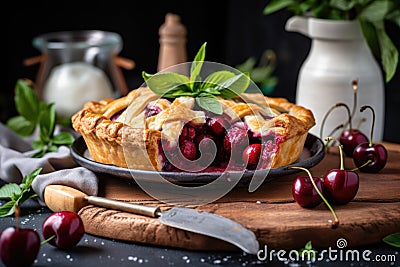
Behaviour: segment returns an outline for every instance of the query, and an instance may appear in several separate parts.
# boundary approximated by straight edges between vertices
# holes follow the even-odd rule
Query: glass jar
[[[57,114],[63,117],[69,118],[77,111],[81,109],[86,102],[91,101],[97,101],[106,98],[119,96],[125,86],[126,86],[123,77],[114,60],[115,56],[122,50],[122,39],[117,33],[94,30],[89,30],[85,31],[68,31],[48,33],[38,36],[33,39],[33,46],[42,52],[41,64],[37,74],[35,83],[38,94],[45,102],[49,103],[54,102]]]

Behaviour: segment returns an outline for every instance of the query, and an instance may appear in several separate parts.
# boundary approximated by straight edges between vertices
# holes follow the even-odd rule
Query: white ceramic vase
[[[342,21],[319,19],[308,17],[294,16],[286,22],[286,30],[301,33],[312,39],[310,51],[299,72],[296,93],[296,103],[312,110],[316,119],[316,126],[309,131],[322,138],[326,137],[336,126],[346,123],[347,113],[344,108],[339,108],[331,113],[327,119],[321,137],[320,129],[323,118],[330,108],[337,102],[345,102],[352,111],[354,98],[352,83],[354,79],[358,78],[357,108],[352,122],[353,128],[357,128],[369,137],[372,125],[372,113],[368,110],[361,113],[358,109],[363,105],[371,105],[375,111],[376,115],[373,139],[378,142],[383,140],[385,106],[384,85],[382,72],[371,52],[364,38],[358,21]]]

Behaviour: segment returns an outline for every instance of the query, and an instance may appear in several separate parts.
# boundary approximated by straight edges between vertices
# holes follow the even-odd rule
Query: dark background
[[[39,66],[26,67],[22,63],[24,59],[41,54],[38,50],[32,46],[32,38],[43,33],[67,30],[101,30],[117,32],[123,37],[123,47],[120,56],[134,60],[137,66],[132,70],[122,70],[128,85],[132,89],[142,85],[141,71],[145,70],[150,73],[156,73],[157,67],[159,44],[158,28],[163,24],[166,14],[170,12],[181,16],[182,23],[187,27],[187,47],[188,61],[192,60],[199,47],[207,40],[206,60],[234,66],[243,62],[251,56],[259,58],[266,49],[273,49],[277,56],[277,67],[274,73],[279,79],[278,85],[269,96],[282,96],[293,102],[295,101],[295,90],[298,71],[307,55],[310,47],[310,39],[297,33],[284,31],[285,22],[292,14],[286,11],[281,11],[268,16],[261,14],[268,1],[264,0],[245,1],[241,0],[219,1],[215,0],[187,1],[150,0],[146,1],[108,1],[104,2],[72,1],[32,1],[25,3],[15,3],[5,11],[10,18],[7,23],[7,28],[3,40],[7,45],[5,56],[6,73],[1,80],[0,101],[0,121],[4,122],[16,113],[13,101],[13,96],[16,79],[27,78],[34,80]],[[384,141],[400,143],[399,109],[400,105],[400,72],[398,69],[395,77],[386,86],[386,113]],[[400,48],[400,29],[393,24],[386,24],[387,32],[397,47]]]

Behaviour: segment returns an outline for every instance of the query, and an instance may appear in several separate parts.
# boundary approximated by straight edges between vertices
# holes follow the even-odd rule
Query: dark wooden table
[[[399,249],[388,245],[380,240],[376,241],[377,235],[372,231],[371,236],[363,235],[365,239],[372,238],[376,240],[372,243],[365,241],[367,245],[351,246],[351,240],[347,239],[350,245],[338,250],[336,242],[330,244],[332,251],[330,256],[326,250],[321,256],[322,249],[320,247],[316,262],[304,261],[294,261],[289,259],[289,254],[294,251],[284,248],[285,255],[273,253],[271,258],[263,259],[264,252],[260,253],[259,257],[238,251],[196,250],[125,241],[88,233],[84,236],[78,245],[73,250],[63,251],[48,244],[42,246],[34,266],[113,266],[117,265],[122,266],[142,265],[149,266],[211,266],[215,265],[236,266],[332,266],[400,266],[400,256]],[[31,200],[22,205],[21,227],[36,229],[41,235],[41,225],[44,220],[51,212],[48,208],[42,206],[35,200]],[[400,174],[400,167],[396,167],[400,162],[391,162],[387,170],[378,176],[385,178]],[[15,225],[15,219],[12,217],[0,218],[0,231],[9,226]],[[362,203],[370,192],[377,188],[365,188],[358,194],[356,203]],[[399,158],[400,146],[395,144],[385,144],[392,151],[397,151],[395,159]],[[118,192],[106,187],[107,192],[102,192],[111,198],[113,193]],[[396,203],[400,193],[394,196],[388,203]],[[389,183],[395,188],[399,186],[398,181],[394,180]],[[400,226],[400,220],[392,222],[397,230]],[[359,257],[358,261],[353,255],[357,251]],[[277,236],[273,236],[274,242],[278,242]],[[268,238],[262,240],[268,244]],[[310,237],[314,234],[310,231]],[[269,247],[268,256],[271,251]],[[363,254],[368,258],[363,258]],[[326,214],[330,213],[326,210]]]

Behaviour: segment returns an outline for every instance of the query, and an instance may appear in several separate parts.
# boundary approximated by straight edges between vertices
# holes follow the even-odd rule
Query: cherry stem
[[[366,109],[370,109],[372,112],[372,117],[373,115],[372,121],[372,125],[370,135],[369,147],[372,147],[373,143],[373,134],[375,122],[375,113],[374,109],[370,106],[369,105],[365,105],[360,108],[360,112],[362,112]]]
[[[339,220],[334,210],[327,200],[320,191],[315,183],[315,182],[309,170],[305,168],[301,167],[293,166],[289,168],[299,169],[305,171],[308,175],[314,188],[318,194],[324,202],[333,215],[334,219],[334,221],[332,224],[332,228],[336,228],[339,224]]]
[[[357,99],[358,83],[358,78],[356,78],[352,81],[353,93],[353,107],[352,111],[351,116],[354,117],[357,105]]]
[[[372,161],[370,158],[368,161],[363,164],[359,167],[353,169],[350,171],[354,171],[358,170],[371,163]]]
[[[20,228],[20,209],[19,205],[15,205],[14,211],[16,222],[16,228]]]
[[[344,170],[344,162],[343,151],[343,147],[342,145],[338,145],[339,149],[340,157],[340,170]],[[330,137],[326,137],[325,140],[326,141],[328,142],[332,140],[336,140],[338,142],[336,138],[329,136]]]
[[[352,131],[352,117],[349,107],[344,103],[340,102],[338,103],[337,103],[330,108],[323,118],[320,129],[320,138],[322,138],[323,134],[324,125],[325,125],[327,118],[332,111],[336,108],[342,106],[343,106],[346,108],[348,115],[348,121],[345,125],[349,124],[350,131]],[[337,126],[332,132],[332,133],[336,132],[339,128],[345,127],[342,123],[341,125]]]
[[[51,236],[47,239],[41,242],[41,245],[44,245],[45,244],[56,237],[56,235],[53,235]]]
[[[331,136],[338,130],[343,127],[345,126],[342,124],[340,125],[339,125],[334,129],[333,129],[329,135],[330,136]],[[325,148],[327,149],[329,146],[329,142],[330,144],[329,140],[327,143],[326,141]]]
[[[349,108],[347,104],[343,103],[338,103],[334,106],[338,107],[342,106],[345,107],[348,114],[348,119],[349,129],[351,133],[352,131],[352,116]]]

